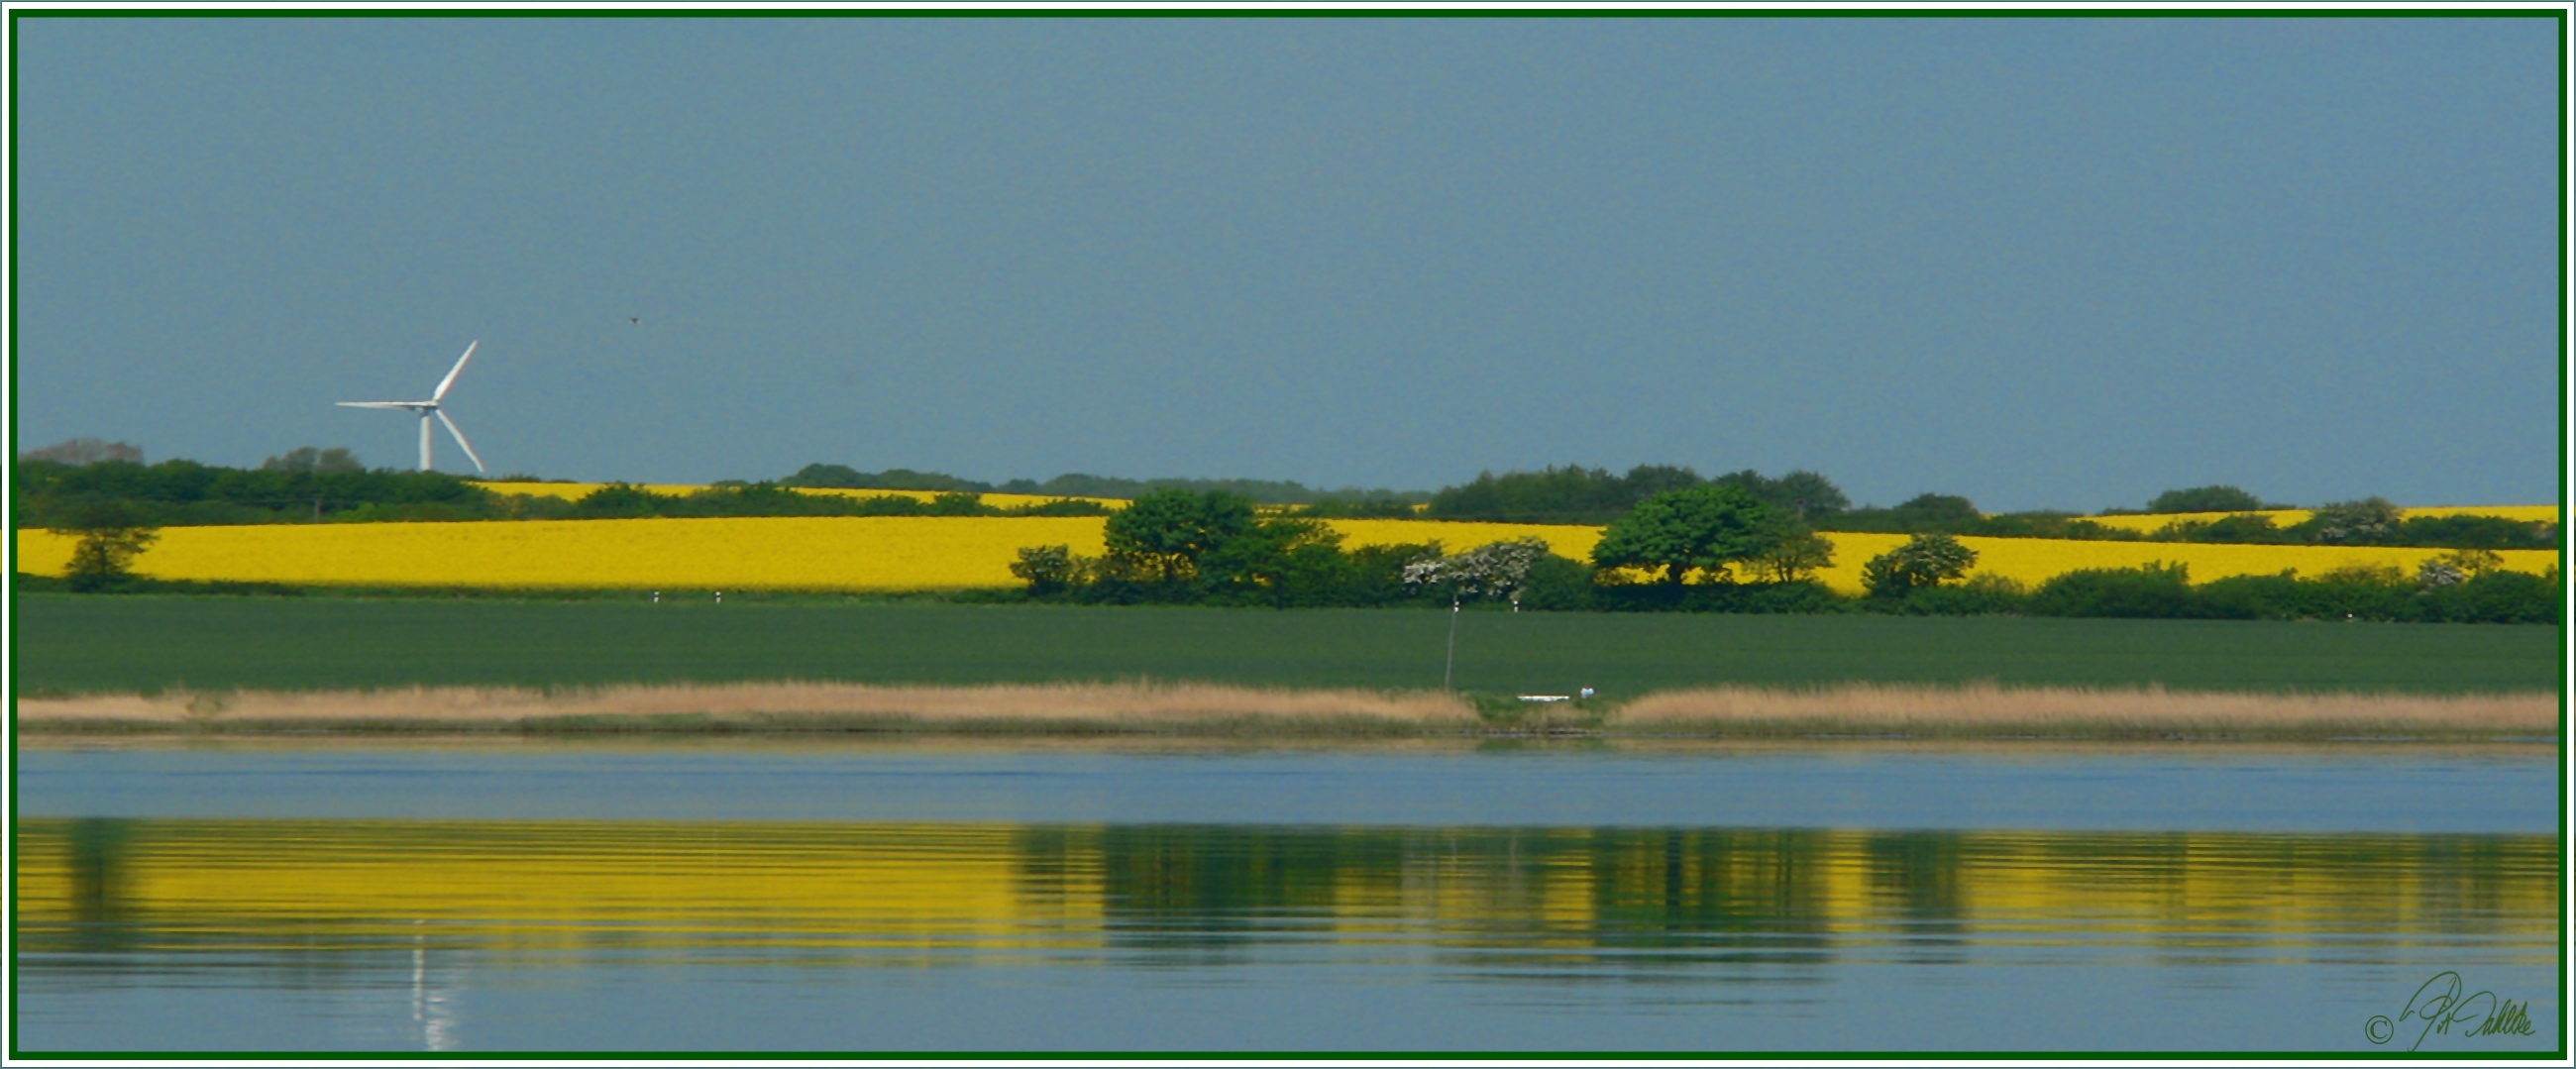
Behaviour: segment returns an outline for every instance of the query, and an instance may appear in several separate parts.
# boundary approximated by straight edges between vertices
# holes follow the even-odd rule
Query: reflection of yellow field
[[[1101,518],[835,517],[286,525],[168,528],[136,565],[146,575],[169,579],[259,581],[314,585],[863,590],[950,589],[1017,585],[1007,569],[1019,547],[1063,543],[1086,555],[1103,551]],[[2347,565],[2393,565],[2409,573],[2440,550],[1968,538],[1960,540],[1980,554],[1976,573],[2002,575],[2033,584],[2070,570],[2169,562],[2187,564],[2192,581],[2293,570],[2310,577]],[[1390,520],[1339,520],[1332,523],[1351,547],[1438,541],[1451,552],[1524,534],[1543,538],[1561,555],[1583,560],[1600,534],[1599,528]],[[1836,565],[1820,574],[1827,585],[1858,593],[1863,562],[1904,542],[1902,535],[1832,534]],[[41,530],[17,531],[20,570],[59,575],[68,563],[73,541]],[[2539,574],[2557,563],[2554,551],[2504,551],[2507,568]]]
[[[829,945],[939,948],[968,936],[981,945],[1100,912],[1097,895],[1019,895],[1011,828],[998,826],[876,826],[587,823],[450,824],[388,821],[331,822],[229,821],[163,824],[128,849],[116,891],[126,911],[196,922],[285,916],[327,929],[333,937],[416,935],[426,922],[441,942],[464,936],[486,946],[529,948],[575,944],[607,927],[625,945],[649,944],[686,932],[691,943],[731,935],[768,946],[771,925]],[[56,919],[70,912],[70,843],[61,822],[46,822],[24,839],[18,885],[24,916]]]
[[[577,500],[610,484],[596,483],[520,483],[485,482],[477,484],[497,493],[522,496],[550,497]],[[892,496],[928,501],[938,496],[936,491],[818,488],[795,488],[799,493],[863,498]],[[982,503],[998,508],[1009,508],[1064,499],[1040,495],[987,493],[977,495]],[[707,489],[703,486],[667,484],[640,485],[636,488],[663,495],[682,496]],[[1116,499],[1076,498],[1096,502],[1113,509],[1125,507],[1128,501]]]
[[[816,947],[919,951],[876,960],[906,964],[956,960],[957,952],[1097,948],[1121,932],[1175,932],[1224,905],[1315,918],[1345,939],[1377,943],[1434,932],[1471,943],[1548,951],[1637,941],[1643,932],[1721,933],[1749,921],[1761,930],[1873,939],[1937,917],[1981,925],[1984,939],[2046,943],[2124,933],[2157,939],[2268,940],[2288,952],[2321,936],[2478,934],[2547,962],[2558,928],[2557,848],[2553,837],[1978,831],[1939,835],[1842,830],[1506,828],[1335,829],[1333,850],[1312,849],[1313,832],[1247,832],[1233,840],[1168,829],[959,824],[179,820],[83,822],[31,818],[18,824],[15,879],[20,937],[52,942],[102,920],[152,930],[161,945],[208,937],[261,938],[308,952],[426,938],[434,947],[545,951],[576,947]],[[1219,855],[1212,852],[1248,845],[1309,847]]]
[[[2466,506],[2405,508],[2404,515],[2410,517],[2436,517],[2454,515],[2496,516],[2526,522],[2557,522],[2560,509],[2554,505],[2527,506]],[[2234,514],[2226,513],[2192,513],[2087,517],[2094,522],[2110,527],[2151,533],[2175,522],[2211,522]],[[2312,515],[2312,510],[2291,509],[2265,511],[2251,514],[2271,517],[2278,526],[2288,527],[2304,521]]]

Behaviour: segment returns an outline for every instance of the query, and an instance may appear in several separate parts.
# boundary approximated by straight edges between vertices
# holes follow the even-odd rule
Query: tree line
[[[1464,486],[1445,488],[1435,495],[1423,514],[1438,519],[1531,523],[1608,524],[1657,494],[1700,486],[1733,485],[1819,531],[2150,542],[2347,545],[2401,547],[2556,548],[2557,525],[2489,516],[2407,517],[2403,509],[2380,497],[2320,505],[2309,518],[2286,526],[2259,512],[2287,509],[2231,485],[2165,491],[2140,510],[2107,509],[2103,515],[2233,513],[2216,519],[2177,520],[2152,531],[2131,530],[2058,510],[1985,515],[1967,497],[1926,492],[1892,507],[1855,506],[1828,477],[1801,469],[1773,479],[1751,469],[1704,479],[1687,467],[1641,465],[1622,475],[1574,466],[1495,475],[1488,471]]]
[[[478,483],[443,473],[366,469],[345,449],[300,448],[245,470],[174,459],[146,466],[131,445],[80,439],[21,454],[13,470],[19,526],[57,526],[70,511],[107,499],[125,501],[139,523],[160,526],[270,523],[750,516],[1105,515],[1110,509],[1077,498],[1136,499],[1165,492],[1222,493],[1310,518],[1408,518],[1553,524],[1611,525],[1659,494],[1709,487],[1733,487],[1811,531],[2161,542],[2509,549],[2556,549],[2557,524],[2477,515],[2413,516],[2381,497],[2329,503],[2287,526],[2260,512],[2281,508],[2231,485],[2167,491],[2148,503],[2147,512],[2216,514],[2139,532],[2064,512],[1981,513],[1968,498],[1927,492],[1892,507],[1856,506],[1828,477],[1800,469],[1775,478],[1750,469],[1704,479],[1689,467],[1641,465],[1621,474],[1573,466],[1493,475],[1428,494],[1353,489],[1320,492],[1297,483],[1253,480],[1113,479],[1077,474],[994,485],[910,468],[865,473],[842,465],[813,464],[775,482],[727,480],[693,494],[661,494],[617,483],[577,500],[493,493]],[[898,494],[860,496],[796,494],[798,488],[904,490],[940,495],[928,503]],[[977,495],[999,492],[1062,496],[1015,509],[985,505]]]
[[[1947,533],[1925,533],[1863,564],[1865,593],[1847,597],[1814,580],[1815,571],[1833,565],[1833,543],[1795,513],[1778,508],[1738,483],[1710,483],[1651,495],[1609,524],[1585,562],[1556,555],[1539,539],[1523,538],[1451,552],[1439,542],[1343,548],[1343,538],[1318,518],[1260,510],[1250,499],[1222,492],[1158,491],[1107,519],[1101,556],[1075,554],[1067,545],[1024,546],[1011,566],[1029,600],[1100,604],[1144,603],[1287,607],[1506,604],[1515,611],[1871,612],[1905,614],[2543,623],[2559,620],[2557,578],[2506,571],[2492,551],[2465,548],[2429,561],[2411,577],[2395,569],[2348,568],[2318,576],[2239,576],[2193,585],[2183,564],[2074,571],[2031,588],[2005,577],[1971,576],[1977,553]]]
[[[865,473],[844,465],[816,463],[778,481],[782,486],[847,489],[892,489],[940,492],[994,493],[1065,498],[1095,498],[1129,500],[1160,490],[1221,491],[1266,504],[1318,506],[1337,515],[1368,508],[1412,514],[1412,506],[1428,499],[1428,493],[1349,487],[1334,489],[1310,488],[1296,481],[1168,478],[1132,479],[1067,472],[1044,481],[1019,478],[996,484],[939,473],[897,468]]]
[[[927,501],[906,495],[844,496],[799,493],[777,482],[723,483],[689,493],[665,494],[622,483],[607,484],[577,499],[497,493],[475,482],[444,473],[361,468],[342,450],[304,449],[271,459],[259,469],[235,469],[176,459],[149,465],[123,458],[80,464],[22,458],[13,469],[16,526],[77,529],[109,522],[128,527],[207,526],[308,522],[433,522],[490,520],[798,516],[1100,516],[1111,510],[1094,500],[1052,500],[1005,508],[986,504],[976,493],[940,493]]]

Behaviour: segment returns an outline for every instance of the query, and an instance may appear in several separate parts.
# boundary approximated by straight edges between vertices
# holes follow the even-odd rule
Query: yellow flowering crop
[[[591,483],[477,482],[483,488],[505,495],[550,497],[577,500],[610,484]],[[795,492],[818,495],[863,498],[885,496],[906,497],[926,502],[938,496],[938,492],[928,491],[796,487]],[[1009,508],[1064,499],[1043,495],[987,493],[977,495],[983,503],[998,508]],[[636,484],[639,489],[662,495],[681,496],[708,489],[704,486],[671,484]],[[1096,502],[1114,510],[1129,503],[1119,499],[1078,499]]]
[[[1345,536],[1345,549],[1366,546],[1440,542],[1445,552],[1453,554],[1488,543],[1535,536],[1547,542],[1554,554],[1585,561],[1602,534],[1601,527],[1387,519],[1338,519],[1328,521],[1332,528]]]
[[[1061,543],[1092,555],[1103,551],[1100,517],[824,517],[274,525],[163,528],[160,541],[136,561],[136,572],[165,579],[261,581],[326,585],[883,590],[1016,586],[1008,568],[1020,546]],[[73,540],[38,530],[18,531],[20,569],[59,574],[68,562]]]
[[[167,528],[135,565],[140,573],[164,579],[259,581],[318,585],[868,590],[944,589],[1017,586],[1008,569],[1020,547],[1064,543],[1083,555],[1103,552],[1103,519],[1095,517],[824,517],[273,525]],[[2000,574],[2033,585],[2063,572],[2084,568],[2131,567],[2153,561],[2184,563],[2195,582],[2291,569],[2312,577],[2345,565],[2394,565],[2409,574],[2440,549],[2144,543],[1971,537],[1959,540],[1980,554],[1974,574]],[[1350,547],[1439,541],[1450,553],[1522,536],[1539,536],[1561,555],[1584,561],[1602,532],[1596,527],[1367,519],[1329,521]],[[1856,594],[1863,562],[1904,542],[1905,535],[1829,533],[1836,563],[1819,577],[1834,589]],[[21,570],[60,575],[75,540],[33,529],[16,532]],[[2553,550],[2503,550],[2506,568],[2539,574],[2558,562]]]
[[[2410,578],[2425,560],[2451,552],[2445,549],[2176,543],[1962,537],[1957,541],[1979,554],[1969,576],[2000,575],[2034,587],[2059,574],[2082,569],[2131,568],[2153,562],[2184,564],[2193,583],[2240,575],[2269,575],[2292,569],[2310,579],[2342,567],[2394,565]],[[1835,566],[1818,574],[1832,588],[1854,594],[1864,591],[1860,570],[1867,560],[1902,545],[1910,536],[1898,534],[1827,533],[1835,548]],[[2545,550],[2501,550],[2506,569],[2538,574],[2557,564],[2558,553]]]
[[[2558,522],[2560,508],[2554,505],[2532,505],[2528,506],[2441,506],[2403,509],[2406,517],[2437,517],[2455,515],[2495,516],[2525,522]],[[2203,513],[2100,516],[2084,518],[2107,527],[2145,532],[2153,532],[2175,522],[2212,522],[2238,513]],[[2290,509],[2254,512],[2249,514],[2268,516],[2279,526],[2288,527],[2305,521],[2313,514],[2312,510]]]

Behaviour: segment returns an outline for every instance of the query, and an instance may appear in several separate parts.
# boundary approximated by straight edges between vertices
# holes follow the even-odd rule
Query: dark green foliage
[[[790,487],[899,490],[976,493],[996,492],[993,485],[939,473],[896,468],[878,472],[861,472],[847,466],[817,463],[808,465],[793,475],[776,481],[778,485]]]
[[[2394,535],[2404,511],[2383,497],[2372,497],[2358,501],[2334,502],[2319,506],[2308,519],[2292,529],[2306,534],[2306,540],[2330,544],[2373,544],[2385,536]]]
[[[79,509],[101,501],[125,501],[148,526],[172,526],[312,521],[318,508],[325,519],[356,519],[346,514],[367,508],[369,519],[503,518],[509,514],[498,496],[458,477],[437,472],[232,469],[173,459],[149,466],[116,459],[80,466],[22,459],[13,469],[17,525],[23,527],[53,526]]]
[[[1297,514],[1260,515],[1248,499],[1221,491],[1158,490],[1111,516],[1104,532],[1107,553],[1095,559],[1074,554],[1065,546],[1023,548],[1012,572],[1029,583],[1026,597],[1089,604],[1200,604],[1274,607],[1375,606],[1425,600],[1421,593],[1404,585],[1401,574],[1406,563],[1439,553],[1437,545],[1373,546],[1344,553],[1340,535],[1319,519]]]
[[[1569,466],[1561,468],[1551,467],[1538,472],[1511,472],[1498,476],[1487,470],[1465,485],[1445,488],[1434,495],[1425,513],[1432,518],[1537,523],[1608,523],[1622,516],[1647,496],[1604,469]],[[1647,484],[1668,479],[1668,470],[1642,467],[1636,470]]]
[[[1187,581],[1197,576],[1199,559],[1222,542],[1251,530],[1256,516],[1253,500],[1222,491],[1199,493],[1181,490],[1160,490],[1138,497],[1126,508],[1112,515],[1105,527],[1104,539],[1109,555],[1143,561],[1165,582]]]
[[[1977,554],[1946,534],[1918,534],[1900,547],[1864,562],[1863,583],[1870,596],[1876,598],[1902,598],[1921,588],[1934,587],[1963,577],[1976,561]]]
[[[2435,621],[2543,624],[2560,623],[2562,606],[2556,582],[2541,576],[2499,570],[2472,577],[2459,584],[2420,592],[2422,620]]]
[[[1824,530],[1849,532],[1983,534],[1980,528],[1985,518],[1969,499],[1960,496],[1925,493],[1892,508],[1863,508],[1844,511],[1819,526]]]
[[[1582,562],[1550,553],[1533,562],[1525,578],[1520,603],[1522,607],[1536,611],[1576,611],[1603,608],[1599,594],[1602,588],[1595,585],[1593,568]]]
[[[1109,514],[1109,508],[1093,501],[1059,500],[1001,509],[983,504],[978,494],[944,492],[927,501],[904,495],[858,496],[803,494],[777,483],[718,485],[687,494],[661,494],[623,483],[608,484],[563,507],[536,503],[546,499],[528,499],[528,518],[608,519],[821,516],[1095,516]]]
[[[2165,491],[2151,500],[2143,511],[2150,514],[2248,512],[2278,509],[2286,506],[2267,504],[2251,493],[2232,485],[2216,485]]]
[[[2561,605],[2552,579],[2495,569],[2457,582],[2429,585],[2392,568],[2348,568],[2307,579],[2288,572],[2275,575],[2230,577],[2190,586],[2183,565],[2150,564],[2133,569],[2094,569],[2063,574],[2042,585],[2019,611],[2040,616],[2176,619],[2280,620],[2439,623],[2558,623]]]
[[[1287,686],[1426,688],[1439,684],[1447,613],[1328,609],[1246,613],[1202,609],[744,601],[731,593],[719,607],[701,591],[653,605],[639,597],[604,601],[20,595],[17,605],[15,693],[400,687],[414,684],[552,686],[690,680],[813,679],[967,684],[1146,677]],[[1587,684],[1616,699],[1656,689],[1724,683],[1790,685],[1860,680],[2116,686],[2158,683],[2177,689],[2481,691],[2549,690],[2559,686],[2561,634],[2554,628],[1878,616],[1874,614],[1512,613],[1498,606],[1461,614],[1457,685],[1482,692],[1566,693]]]
[[[1802,521],[1814,521],[1827,518],[1851,507],[1848,497],[1825,476],[1811,471],[1794,470],[1776,480],[1767,478],[1752,469],[1711,478],[1712,483],[1737,485],[1776,510]]]
[[[79,538],[65,573],[66,589],[83,594],[123,589],[133,581],[132,564],[159,536],[145,524],[140,510],[121,500],[90,500],[64,510],[52,532]]]
[[[1619,476],[1602,469],[1571,465],[1534,472],[1483,473],[1466,485],[1445,488],[1433,496],[1425,514],[1435,518],[1503,522],[1610,524],[1642,502],[1657,495],[1712,485],[1733,486],[1791,519],[1828,516],[1850,506],[1848,499],[1826,476],[1800,469],[1775,480],[1749,469],[1704,480],[1688,467],[1642,464]]]
[[[2298,537],[2287,529],[2279,527],[2271,516],[2257,514],[2228,515],[2215,521],[2185,522],[2170,525],[2157,533],[2156,539],[2167,541],[2242,544],[2289,544],[2299,541]]]
[[[2496,549],[2512,548],[2541,549],[2555,548],[2557,532],[2552,524],[2511,520],[2503,517],[2464,515],[2429,517],[2405,517],[2365,506],[2328,512],[2322,509],[2309,519],[2283,530],[2286,540],[2313,544]]]
[[[1013,575],[1029,583],[1032,596],[1045,596],[1059,593],[1069,588],[1081,578],[1079,566],[1068,545],[1057,545],[1025,547],[1018,550],[1016,559],[1008,568]]]
[[[1898,596],[1865,599],[1858,604],[1867,611],[1907,615],[1981,616],[1986,615],[2018,615],[2024,612],[2030,593],[2018,582],[2003,576],[1979,575],[1960,584],[1915,587]]]
[[[2083,569],[2058,575],[2041,584],[2025,604],[2024,611],[2030,615],[2175,619],[2211,616],[2189,585],[2186,565],[2153,563],[2130,569]]]
[[[1133,499],[1160,490],[1178,490],[1196,493],[1223,492],[1267,504],[1307,504],[1335,500],[1349,502],[1399,501],[1409,505],[1429,499],[1428,493],[1347,487],[1329,490],[1311,488],[1293,481],[1170,478],[1130,479],[1067,473],[1042,482],[1018,478],[1001,484],[998,492],[1117,499]],[[1340,513],[1318,513],[1322,515],[1344,515]]]
[[[1605,611],[1630,612],[1679,612],[1753,614],[1815,614],[1847,611],[1850,603],[1820,583],[1810,581],[1768,583],[1701,583],[1676,587],[1669,584],[1628,584],[1596,586],[1592,593],[1592,606]]]
[[[1195,562],[1208,601],[1220,604],[1255,604],[1279,607],[1334,604],[1332,597],[1345,578],[1346,559],[1338,548],[1342,537],[1322,521],[1303,517],[1265,516],[1211,544]]]
[[[1766,582],[1787,583],[1809,579],[1815,571],[1833,566],[1833,542],[1823,536],[1801,527],[1793,527],[1772,544],[1755,554],[1747,563],[1752,576]]]
[[[1290,510],[1296,515],[1318,518],[1368,519],[1416,519],[1421,513],[1416,504],[1398,495],[1352,497],[1328,496]]]
[[[263,470],[274,470],[331,473],[347,473],[364,471],[365,467],[351,451],[345,448],[318,449],[308,446],[291,450],[283,455],[266,458],[261,465]]]
[[[1663,584],[1678,588],[1694,573],[1719,582],[1733,582],[1732,568],[1771,551],[1799,533],[1788,519],[1733,484],[1712,484],[1684,490],[1668,491],[1647,499],[1606,529],[1593,551],[1594,564],[1603,569],[1632,568],[1663,572]]]
[[[76,467],[106,461],[118,461],[139,464],[144,462],[144,454],[140,448],[122,441],[110,442],[92,437],[82,437],[19,453],[17,459],[21,462],[52,462]]]

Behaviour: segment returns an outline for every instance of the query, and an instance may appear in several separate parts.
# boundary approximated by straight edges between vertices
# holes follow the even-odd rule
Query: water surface
[[[2546,750],[1836,748],[1259,750],[874,746],[604,747],[551,746],[44,749],[19,753],[17,1017],[22,1049],[839,1050],[2265,1050],[2494,1052],[2555,1047],[2559,897],[2553,756]],[[2480,1016],[2436,1032],[2406,1004],[2442,973],[2524,1007],[2535,1035],[2467,1035]]]

